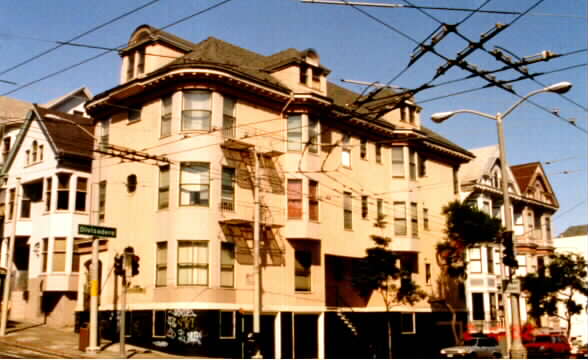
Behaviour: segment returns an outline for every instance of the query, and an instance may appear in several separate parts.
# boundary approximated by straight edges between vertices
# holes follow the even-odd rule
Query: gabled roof
[[[31,103],[16,99],[8,97],[0,96],[0,124],[13,123],[23,123],[28,112],[32,107]]]
[[[38,121],[39,125],[43,134],[51,146],[51,148],[58,158],[66,157],[91,160],[92,159],[94,140],[92,119],[76,115],[68,114],[44,108],[34,104],[32,109],[27,115],[26,120],[19,133],[15,144],[11,149],[9,156],[2,169],[2,173],[6,174],[10,168],[28,132],[33,121]]]
[[[482,178],[486,176],[490,176],[492,169],[496,166],[503,166],[500,163],[500,155],[498,145],[491,145],[489,146],[474,149],[470,149],[470,151],[475,157],[475,159],[466,164],[463,165],[459,175],[462,184],[465,185],[479,183]],[[520,195],[521,191],[516,180],[516,178],[511,168],[506,164],[509,181],[513,186],[513,190],[514,194]]]
[[[519,164],[521,165],[512,166],[511,168],[514,175],[520,188],[521,194],[525,196],[529,187],[534,185],[538,178],[545,187],[546,192],[553,196],[554,205],[558,206],[558,202],[553,189],[550,183],[540,162],[531,162],[533,163]]]
[[[81,87],[74,90],[60,97],[50,101],[42,106],[46,108],[54,108],[66,102],[72,98],[80,97],[86,101],[92,98],[93,94],[87,87]]]
[[[120,51],[121,55],[129,51],[146,42],[160,41],[184,51],[189,51],[195,44],[192,42],[165,31],[146,24],[143,24],[136,28],[132,34],[129,41],[128,46]]]

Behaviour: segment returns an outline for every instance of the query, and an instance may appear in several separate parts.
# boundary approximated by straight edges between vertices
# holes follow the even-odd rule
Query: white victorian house
[[[80,270],[79,244],[84,240],[77,236],[78,223],[87,223],[89,216],[89,182],[92,159],[93,139],[90,135],[93,131],[91,119],[83,116],[63,113],[33,105],[11,147],[2,168],[2,190],[0,200],[5,209],[1,255],[1,265],[7,267],[9,240],[14,236],[10,308],[10,319],[35,321],[57,326],[73,325],[73,312],[77,296],[78,275]]]

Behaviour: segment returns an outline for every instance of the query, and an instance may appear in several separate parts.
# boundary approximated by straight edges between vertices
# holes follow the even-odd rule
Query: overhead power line
[[[53,77],[68,71],[81,65],[85,64],[110,53],[114,51],[117,51],[127,45],[126,43],[120,45],[115,48],[109,48],[103,52],[61,69],[37,79],[24,84],[16,88],[6,92],[0,95],[1,96],[6,96],[21,90],[37,83]],[[223,0],[202,10],[200,10],[160,28],[160,30],[166,29],[173,26],[190,19],[194,17],[205,13],[227,3],[234,0]],[[58,45],[63,47],[65,45]],[[152,0],[155,1],[161,1],[159,0]]]

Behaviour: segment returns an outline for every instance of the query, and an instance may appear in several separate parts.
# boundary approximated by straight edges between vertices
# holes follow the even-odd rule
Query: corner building
[[[435,297],[439,272],[434,253],[435,245],[445,234],[441,207],[459,197],[458,172],[460,165],[474,158],[472,154],[420,125],[418,105],[385,89],[362,108],[353,105],[360,95],[327,81],[330,70],[321,64],[317,51],[288,49],[267,57],[211,37],[196,44],[144,24],[135,30],[122,52],[121,84],[98,95],[86,104],[86,111],[95,118],[101,154],[93,163],[93,224],[117,228],[117,238],[101,241],[100,316],[103,336],[115,336],[120,305],[120,281],[113,273],[114,257],[129,245],[140,258],[140,274],[131,278],[127,298],[127,333],[132,341],[166,346],[166,350],[232,358],[245,356],[245,337],[252,329],[254,289],[253,246],[255,189],[259,189],[262,286],[261,348],[264,358],[318,358],[386,356],[385,306],[377,293],[366,299],[360,298],[350,284],[354,260],[365,256],[365,249],[374,246],[371,235],[389,236],[404,268],[409,269],[421,287]],[[449,334],[451,314],[424,301],[414,305],[393,307],[395,356],[435,356],[445,343],[439,335],[427,349],[417,346],[438,331]],[[465,297],[456,296],[456,308],[465,321]],[[77,317],[80,323],[88,317],[87,308],[79,300]],[[87,278],[80,278],[79,292],[88,292]]]

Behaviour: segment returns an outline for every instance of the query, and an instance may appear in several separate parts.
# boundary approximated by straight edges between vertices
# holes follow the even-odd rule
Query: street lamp
[[[502,188],[504,207],[506,231],[512,233],[512,222],[510,198],[508,191],[508,176],[504,135],[502,120],[507,116],[518,106],[528,98],[535,95],[548,92],[562,94],[570,90],[573,85],[569,82],[560,82],[541,89],[533,91],[521,98],[502,114],[491,115],[486,113],[465,109],[448,112],[441,112],[433,114],[430,118],[437,123],[441,123],[455,115],[461,113],[469,113],[481,116],[496,121],[499,146],[499,157],[501,164]],[[519,306],[517,297],[512,295],[511,300],[512,324],[513,329],[511,354],[512,358],[522,358],[526,357],[526,351],[521,342],[520,331]],[[502,272],[504,277],[504,270]]]

